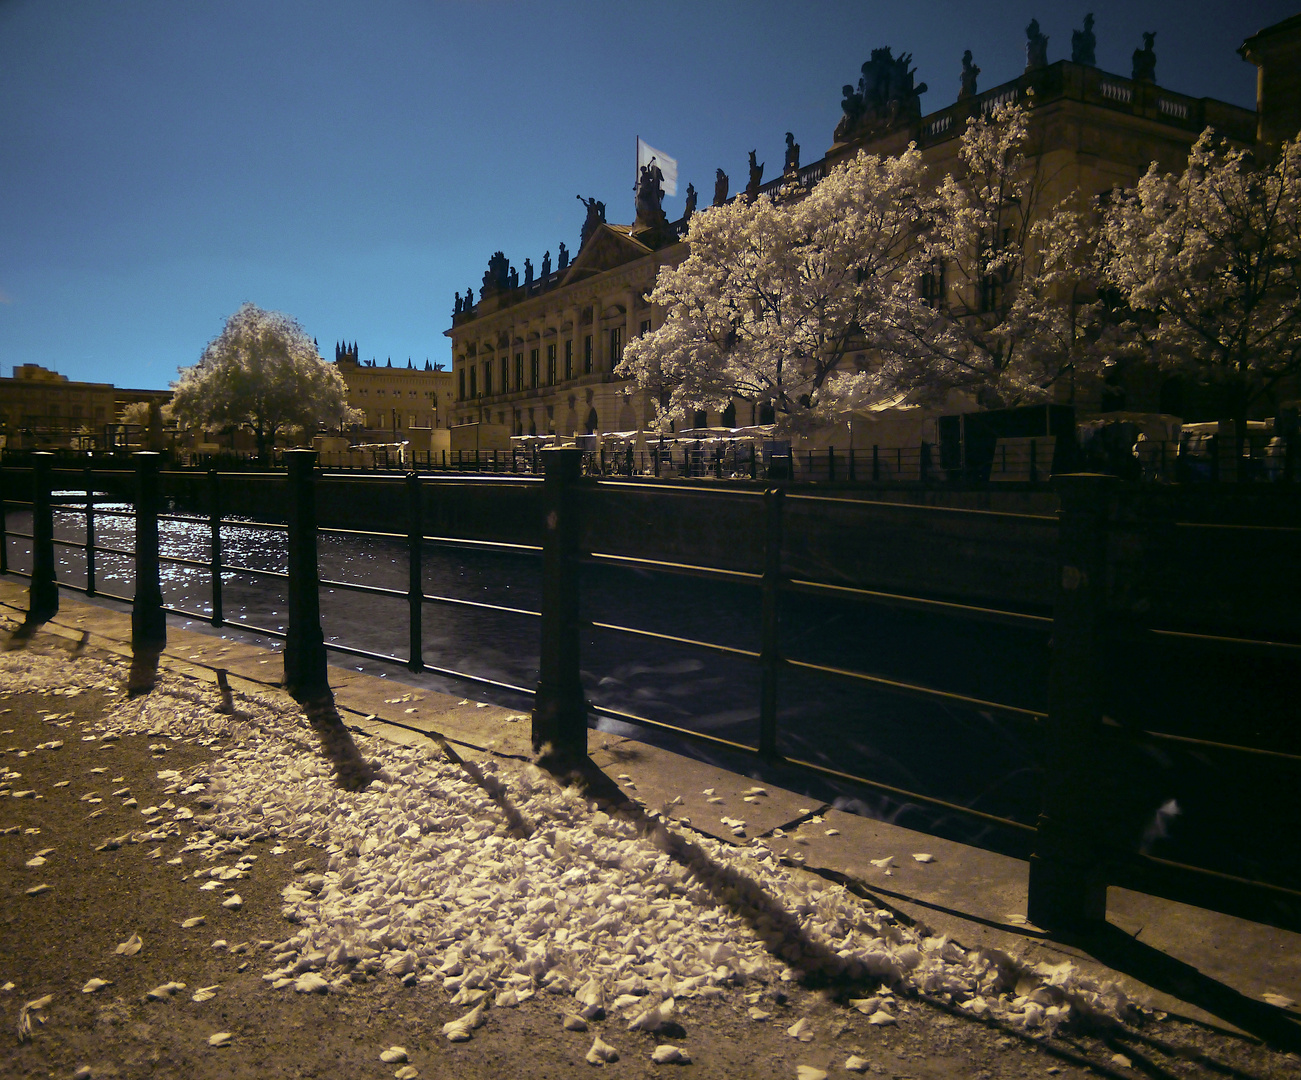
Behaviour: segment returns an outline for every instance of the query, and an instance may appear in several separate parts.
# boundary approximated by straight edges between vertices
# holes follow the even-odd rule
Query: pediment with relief
[[[561,285],[567,285],[634,261],[652,253],[652,249],[631,236],[628,227],[601,223],[571,263]]]

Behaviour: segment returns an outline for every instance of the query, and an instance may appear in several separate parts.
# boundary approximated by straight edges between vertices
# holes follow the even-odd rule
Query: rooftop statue
[[[685,204],[683,220],[688,221],[695,212],[697,204],[698,194],[693,184],[689,183],[686,191]]]
[[[503,291],[508,287],[510,270],[509,263],[503,252],[498,251],[490,258],[488,270],[483,275],[482,295],[486,295],[491,292]]]
[[[512,266],[509,270],[508,279],[508,287],[513,290],[519,287],[519,277],[518,270]]]
[[[1095,50],[1096,46],[1096,37],[1093,30],[1094,22],[1094,15],[1090,13],[1085,16],[1083,30],[1072,31],[1072,62],[1083,65],[1096,66]]]
[[[972,63],[972,54],[970,50],[965,50],[962,59],[962,70],[960,78],[960,87],[958,99],[962,100],[973,97],[977,94],[977,80],[981,69]]]
[[[1143,37],[1144,45],[1142,49],[1136,49],[1133,54],[1133,66],[1131,78],[1135,81],[1155,82],[1155,73],[1156,59],[1154,51],[1155,32],[1144,32]]]
[[[454,317],[461,314],[463,310],[463,299],[458,291],[455,296],[453,315]]]
[[[589,238],[599,225],[605,223],[605,204],[593,198],[585,199],[579,194],[578,200],[583,203],[587,211],[587,215],[581,230],[580,247],[584,246]]]
[[[1032,19],[1026,28],[1027,41],[1026,46],[1026,71],[1047,66],[1047,49],[1048,37],[1041,33],[1037,19]]]
[[[785,136],[786,146],[784,165],[784,173],[798,173],[800,166],[800,145],[795,143],[793,133],[787,132]]]
[[[467,291],[463,306],[463,311],[468,312],[474,307],[474,292],[472,287],[467,289]]]
[[[544,254],[541,266],[541,276],[544,280],[549,277],[551,273],[551,254],[548,249]]]
[[[646,165],[641,166],[638,179],[635,186],[636,226],[643,228],[653,228],[665,224],[665,216],[662,209],[663,192],[662,187],[663,175],[653,156]]]
[[[716,177],[714,197],[712,206],[722,206],[727,200],[729,193],[729,177],[720,167],[716,171]]]
[[[524,282],[526,287],[532,284],[534,277],[534,271],[530,258],[524,259]]]
[[[569,266],[569,253],[565,244],[561,242],[558,249],[558,269],[563,271]]]
[[[921,114],[920,95],[928,90],[926,83],[914,84],[916,69],[909,68],[913,56],[909,53],[894,57],[889,46],[872,50],[871,59],[863,64],[857,93],[851,85],[843,86],[842,117],[833,137],[839,142],[880,132],[919,118]]]
[[[757,163],[756,150],[751,150],[749,154],[749,177],[745,193],[747,199],[751,201],[757,197],[761,182],[765,163]]]

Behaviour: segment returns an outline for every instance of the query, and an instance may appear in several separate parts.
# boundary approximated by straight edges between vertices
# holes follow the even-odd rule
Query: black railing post
[[[422,506],[423,494],[419,475],[413,471],[406,476],[408,511],[408,551],[409,573],[408,597],[409,607],[409,670],[419,671],[424,668],[422,653],[423,643],[422,617],[423,607],[423,579],[422,562],[424,535]]]
[[[828,446],[828,481],[833,482],[836,478],[836,474],[835,451],[833,446]]]
[[[32,621],[45,621],[57,613],[59,605],[58,587],[56,583],[53,543],[53,520],[51,500],[53,455],[48,452],[37,452],[32,455],[33,470],[32,571],[30,582],[28,619]]]
[[[315,451],[302,449],[285,451],[288,470],[288,622],[284,651],[284,685],[291,695],[300,700],[329,693],[326,653],[320,619],[315,502]]]
[[[86,493],[85,518],[86,596],[93,597],[96,593],[95,580],[96,576],[95,557],[94,489],[93,476],[89,465],[84,470],[84,481]]]
[[[544,537],[540,667],[540,677],[532,717],[532,741],[535,751],[549,745],[551,754],[561,760],[587,756],[587,705],[580,678],[579,559],[582,532],[580,490],[582,451],[576,448],[548,448],[541,451],[545,466],[544,499],[546,512]]]
[[[1059,572],[1053,618],[1048,708],[1045,726],[1044,796],[1029,873],[1028,918],[1046,929],[1086,930],[1105,921],[1107,884],[1104,863],[1107,845],[1105,820],[1100,822],[1098,808],[1108,799],[1099,782],[1108,770],[1103,758],[1101,684],[1107,599],[1107,552],[1109,499],[1115,478],[1096,474],[1069,474],[1055,478],[1062,505],[1059,514]]]
[[[219,474],[216,468],[208,469],[210,542],[210,569],[212,600],[211,624],[215,627],[223,626],[221,515]]]
[[[782,515],[784,496],[782,489],[770,488],[764,494],[765,520],[764,566],[761,590],[761,637],[760,654],[761,676],[759,753],[765,758],[773,761],[780,756],[777,747],[778,713],[778,684],[781,661],[779,643],[779,607],[782,572]]]
[[[135,582],[132,612],[132,648],[156,647],[166,642],[166,623],[159,580],[159,534],[158,530],[160,453],[142,450],[133,455],[136,461],[135,552]]]

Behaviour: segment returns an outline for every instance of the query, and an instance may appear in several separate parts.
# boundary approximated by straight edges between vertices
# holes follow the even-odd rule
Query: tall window
[[[464,400],[466,397],[466,371],[465,367],[461,367],[458,373],[458,400]]]
[[[611,371],[622,359],[623,327],[612,327],[609,332],[610,350],[609,349]]]
[[[502,356],[500,363],[500,381],[502,392],[508,392],[510,387],[509,376],[509,362],[507,356]]]
[[[640,321],[639,334],[643,336],[647,334],[651,331],[651,320],[648,319]]]
[[[530,350],[530,386],[535,387],[540,386],[539,373],[539,348],[534,348]]]
[[[571,339],[565,341],[564,366],[564,379],[567,381],[573,378],[573,340]]]
[[[554,385],[556,381],[556,346],[553,342],[547,345],[547,363],[546,372],[548,385]]]
[[[928,271],[922,274],[919,289],[921,297],[924,303],[933,308],[937,308],[943,306],[945,299],[945,292],[946,286],[943,260],[936,260]]]
[[[492,392],[492,368],[491,361],[485,361],[483,364],[483,388],[485,396],[490,396]]]
[[[478,396],[477,387],[477,367],[471,366],[469,370],[469,397],[474,398]]]
[[[591,374],[593,369],[593,338],[590,334],[585,336],[584,341],[584,374]]]
[[[524,377],[523,352],[515,354],[514,358],[515,372],[515,386],[516,390],[524,390]]]

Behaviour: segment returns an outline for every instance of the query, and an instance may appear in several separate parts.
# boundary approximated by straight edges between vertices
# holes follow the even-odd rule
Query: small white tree
[[[1005,104],[969,122],[959,149],[960,169],[944,178],[928,201],[924,242],[918,247],[908,276],[921,284],[924,305],[895,305],[895,322],[881,374],[885,381],[917,400],[941,401],[952,390],[964,391],[983,404],[996,407],[1045,400],[1059,381],[1082,370],[1099,371],[1102,355],[1089,344],[1096,292],[1089,261],[1095,237],[1088,212],[1067,202],[1051,207],[1043,206],[1045,181],[1039,155],[1027,153],[1029,130],[1027,109]]]
[[[1274,162],[1255,168],[1248,151],[1226,149],[1208,128],[1193,146],[1182,175],[1162,174],[1154,164],[1133,189],[1111,201],[1104,218],[1104,273],[1109,283],[1119,290],[1135,317],[1130,325],[1157,366],[1221,389],[1227,418],[1237,422],[1239,460],[1248,410],[1284,379],[1301,373],[1301,139],[1284,144]]]
[[[821,422],[852,406],[873,382],[848,358],[884,333],[890,321],[886,316],[900,301],[900,271],[908,265],[916,244],[924,170],[919,152],[913,146],[896,159],[862,155],[834,170],[806,196],[771,200],[763,195],[750,204],[742,199],[694,215],[687,238],[692,253],[680,266],[661,268],[649,300],[667,310],[662,327],[629,343],[617,373],[634,379],[656,404],[660,426],[702,407],[722,408],[732,398],[772,407],[780,426],[795,427]]]
[[[354,421],[359,414],[347,405],[345,383],[335,368],[318,357],[316,345],[295,319],[283,313],[265,311],[248,302],[229,318],[221,334],[207,345],[198,365],[180,370],[181,378],[173,384],[173,413],[184,424],[209,430],[227,430],[247,424],[254,432],[260,459],[266,461],[278,435],[290,432],[311,435],[320,425],[337,426]]]

